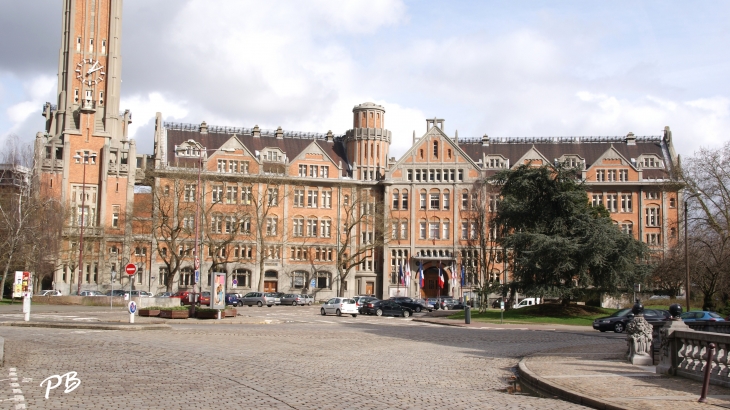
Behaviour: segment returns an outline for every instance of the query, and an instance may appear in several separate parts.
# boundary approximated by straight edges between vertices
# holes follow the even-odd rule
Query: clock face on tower
[[[76,73],[76,78],[80,80],[84,84],[91,86],[99,83],[104,80],[105,73],[105,69],[98,60],[88,59],[84,59],[77,64]]]

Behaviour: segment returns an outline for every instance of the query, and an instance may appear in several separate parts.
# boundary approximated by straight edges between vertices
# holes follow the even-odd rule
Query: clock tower
[[[117,249],[120,254],[125,246],[121,241],[132,225],[123,218],[132,207],[136,167],[136,149],[134,141],[127,138],[131,115],[130,110],[120,111],[121,68],[122,0],[63,0],[61,45],[58,56],[58,84],[56,105],[48,102],[44,105],[42,114],[45,119],[45,130],[36,134],[35,149],[36,160],[35,171],[39,178],[41,195],[56,199],[63,205],[65,217],[63,256],[60,264],[65,266],[54,278],[54,288],[72,294],[83,288],[96,289],[104,277],[108,284],[110,269],[120,270],[120,263],[107,254],[108,249]]]

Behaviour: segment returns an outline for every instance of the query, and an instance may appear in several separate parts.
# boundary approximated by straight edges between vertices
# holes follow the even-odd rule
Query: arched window
[[[251,271],[247,269],[235,269],[232,274],[231,285],[232,288],[251,288]]]
[[[427,222],[425,219],[421,219],[419,222],[419,238],[422,239],[426,239],[427,229]]]
[[[320,236],[324,238],[327,238],[331,237],[331,233],[332,221],[329,217],[325,217],[325,218],[320,219]]]
[[[494,282],[501,283],[501,273],[497,270],[493,270],[490,274],[489,278],[489,282]]]
[[[295,289],[302,289],[304,288],[307,281],[307,272],[305,271],[296,271],[292,272],[292,280],[291,287]]]
[[[433,150],[434,158],[438,158],[438,141],[434,141],[433,144]]]
[[[392,199],[392,208],[393,210],[397,210],[399,209],[400,201],[400,197],[398,188],[393,190]]]
[[[451,209],[450,208],[450,192],[447,188],[443,191],[442,198],[443,198],[442,209],[447,210]]]
[[[402,193],[401,197],[402,199],[402,209],[404,210],[408,210],[408,190],[403,190]]]
[[[307,237],[317,237],[318,235],[318,218],[315,216],[311,216],[307,218],[306,225],[306,229]]]
[[[450,237],[450,228],[451,230],[450,224],[450,220],[448,219],[444,219],[442,223],[442,232],[441,239],[449,239]]]
[[[440,200],[440,191],[437,189],[432,189],[430,190],[429,201],[429,209],[432,210],[439,210],[441,201]]]
[[[419,196],[420,202],[420,208],[421,210],[425,210],[427,206],[427,193],[425,189],[422,189],[420,192]]]
[[[629,235],[633,235],[633,223],[630,221],[625,221],[621,223],[621,228],[622,232]]]
[[[462,190],[461,207],[462,210],[466,210],[470,208],[468,207],[469,197],[469,191],[466,189]]]

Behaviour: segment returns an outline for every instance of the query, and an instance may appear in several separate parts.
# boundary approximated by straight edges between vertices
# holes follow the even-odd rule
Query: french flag
[[[444,287],[444,278],[441,270],[440,263],[439,264],[439,287],[442,288]]]
[[[422,266],[422,261],[419,261],[419,273],[420,287],[423,288],[424,288],[425,282],[424,274]]]
[[[405,267],[405,286],[410,287],[411,279],[410,262],[407,262],[406,266]]]

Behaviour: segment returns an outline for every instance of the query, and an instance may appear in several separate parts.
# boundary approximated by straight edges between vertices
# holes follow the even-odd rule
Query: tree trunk
[[[7,276],[12,259],[12,253],[8,256],[8,260],[4,269],[2,279],[0,282],[0,299],[1,301],[4,297],[4,288],[6,281]]]

